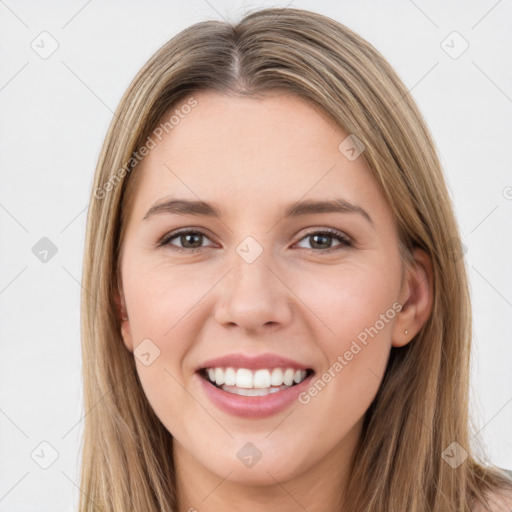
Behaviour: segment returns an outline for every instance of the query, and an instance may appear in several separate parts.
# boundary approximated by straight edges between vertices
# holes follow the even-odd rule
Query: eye
[[[330,228],[323,229],[325,230],[312,231],[306,234],[299,242],[306,240],[312,241],[313,249],[304,248],[315,252],[330,252],[344,249],[352,246],[351,240],[341,232]],[[200,231],[188,229],[170,233],[163,238],[157,245],[158,247],[169,246],[173,250],[184,253],[193,253],[201,251],[205,246],[202,245],[203,239],[208,239],[204,233]],[[181,247],[170,242],[176,239],[180,241]],[[332,246],[332,239],[338,240],[339,244]]]
[[[333,229],[328,228],[323,230],[309,232],[299,241],[309,240],[313,247],[312,249],[306,248],[306,249],[317,252],[327,252],[341,250],[352,246],[351,240],[341,232]],[[340,243],[332,248],[332,240],[333,238],[338,240]]]
[[[181,252],[193,253],[195,252],[200,251],[204,248],[202,245],[203,238],[207,238],[205,234],[199,231],[191,230],[183,230],[178,232],[173,232],[167,235],[158,243],[158,247],[165,246],[171,246],[172,249]],[[182,246],[176,246],[170,242],[177,238],[178,238]]]

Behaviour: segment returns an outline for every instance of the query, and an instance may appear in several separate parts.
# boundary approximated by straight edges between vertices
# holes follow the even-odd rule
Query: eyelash
[[[313,235],[328,235],[332,238],[336,239],[341,243],[338,245],[324,250],[322,249],[305,249],[305,250],[318,253],[318,252],[329,253],[352,247],[352,243],[348,237],[339,231],[331,228],[326,228],[322,230],[312,231],[304,235],[297,243]],[[208,238],[206,234],[198,230],[183,229],[185,230],[172,232],[163,237],[158,243],[157,247],[169,246],[171,249],[181,253],[195,253],[203,250],[206,247],[190,248],[184,248],[173,245],[170,242],[174,239],[182,235],[189,234],[202,235],[207,238]]]

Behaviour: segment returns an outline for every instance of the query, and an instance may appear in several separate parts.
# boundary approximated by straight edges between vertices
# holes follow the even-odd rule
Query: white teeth
[[[278,391],[280,387],[284,385],[288,387],[301,382],[306,378],[307,370],[296,370],[292,368],[259,369],[254,371],[244,368],[240,368],[236,369],[232,367],[224,368],[218,367],[216,368],[208,368],[206,372],[207,376],[210,381],[218,386],[234,387],[248,390],[253,389],[270,390],[270,392]]]
[[[290,387],[285,385],[278,387],[271,387],[264,389],[252,388],[254,389],[247,389],[241,388],[234,386],[230,386],[222,385],[221,388],[224,391],[242,396],[265,396],[269,394],[277,392]]]
[[[236,373],[234,369],[230,367],[225,370],[224,375],[224,380],[226,385],[231,386],[235,386],[236,382]]]
[[[257,370],[254,374],[253,381],[253,387],[256,388],[266,388],[270,387],[270,374],[269,370],[265,369],[259,369],[261,370]]]
[[[281,369],[280,368],[276,368],[272,371],[271,380],[271,385],[274,386],[278,386],[283,384],[283,373]]]
[[[220,368],[216,368],[215,371],[215,380],[218,385],[220,385],[224,384],[224,373],[222,369]]]
[[[253,373],[249,370],[244,368],[240,368],[236,373],[236,387],[241,388],[246,388],[248,389],[253,388]],[[217,386],[223,383],[220,383],[216,380]],[[216,375],[218,370],[221,370],[216,368]]]
[[[286,369],[283,379],[285,385],[290,386],[293,384],[294,370],[292,369]]]

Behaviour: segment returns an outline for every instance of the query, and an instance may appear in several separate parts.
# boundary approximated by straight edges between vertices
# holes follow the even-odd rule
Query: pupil
[[[187,242],[194,237],[199,237],[202,235],[198,233],[194,233],[196,234],[190,234],[182,235],[182,243],[185,247],[186,245],[187,244],[183,244],[183,239],[187,240]],[[194,246],[194,244],[192,241],[192,246],[195,247],[199,247],[201,246],[200,239],[198,244],[197,242]]]
[[[317,239],[323,239],[324,241],[330,238],[331,237],[315,234],[317,235],[312,235],[312,237],[310,238]],[[327,247],[330,247],[330,243],[327,242]],[[316,239],[315,241],[312,245],[314,246],[316,243]],[[325,246],[326,245],[322,246],[325,247]],[[320,244],[321,246],[321,243]]]

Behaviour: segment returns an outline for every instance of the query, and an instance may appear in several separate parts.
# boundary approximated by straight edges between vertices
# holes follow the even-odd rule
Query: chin
[[[265,447],[256,438],[253,445],[250,441],[235,440],[233,447],[220,448],[209,461],[197,459],[206,467],[220,477],[239,484],[258,486],[276,485],[276,481],[283,482],[296,477],[301,471],[300,465],[302,458],[296,457],[300,447],[287,447],[286,451],[276,436],[274,446],[268,439]],[[221,452],[231,455],[227,457],[218,457]],[[217,461],[213,466],[212,459]]]

